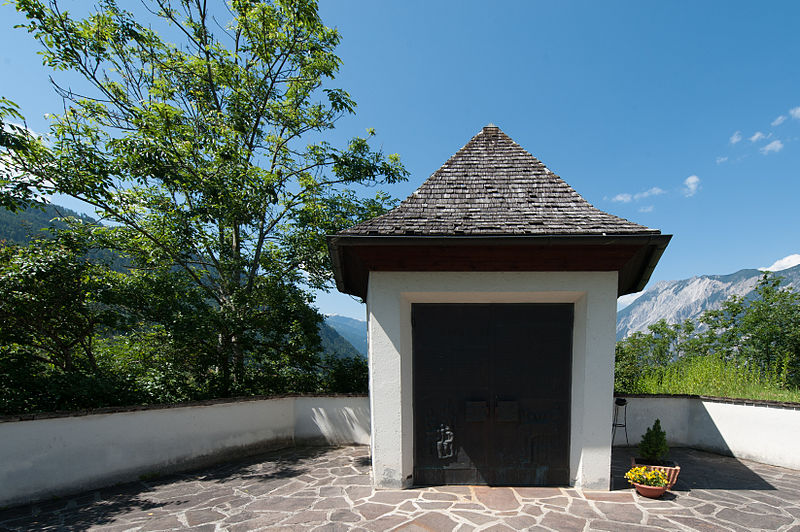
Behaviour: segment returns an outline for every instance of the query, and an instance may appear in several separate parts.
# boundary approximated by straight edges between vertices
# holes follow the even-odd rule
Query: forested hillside
[[[29,207],[16,211],[0,208],[0,241],[17,244],[26,244],[33,239],[53,237],[52,230],[66,230],[68,225],[60,219],[73,218],[87,224],[97,224],[96,220],[61,206],[52,204],[35,203]],[[92,249],[87,252],[87,256],[94,260],[102,261],[116,271],[123,271],[130,263],[118,254],[104,249]]]
[[[66,228],[65,224],[59,222],[54,218],[67,217],[73,217],[83,219],[90,222],[95,221],[87,217],[83,217],[72,210],[50,204],[36,204],[18,212],[14,212],[7,209],[0,209],[0,240],[21,244],[29,242],[32,238],[43,237],[49,235],[41,229],[48,228]]]
[[[0,209],[0,242],[26,245],[34,239],[46,239],[53,238],[53,234],[50,230],[66,230],[68,226],[61,220],[65,218],[73,218],[88,224],[97,224],[96,220],[59,205],[51,204],[36,204],[16,212],[6,209]],[[351,343],[323,320],[319,325],[322,357],[332,357],[336,359],[357,357],[361,356]],[[110,265],[113,270],[123,272],[127,271],[128,262],[118,255],[108,250],[93,249],[87,253],[88,259]]]
[[[51,204],[38,204],[16,212],[5,209],[0,209],[0,241],[4,241],[17,244],[26,244],[34,238],[48,238],[53,237],[47,229],[66,229],[66,224],[59,219],[69,217],[78,219],[91,224],[97,223],[93,218],[83,215],[59,205]],[[360,352],[345,338],[325,321],[322,321],[319,326],[322,345],[322,352],[326,355],[332,355],[338,358],[359,356]],[[107,262],[114,270],[125,271],[126,261],[114,253],[107,250],[93,250],[88,254],[92,259]]]
[[[337,331],[343,337],[350,342],[355,349],[364,356],[367,356],[367,327],[365,321],[338,315],[329,315],[325,317],[325,323],[329,325]]]

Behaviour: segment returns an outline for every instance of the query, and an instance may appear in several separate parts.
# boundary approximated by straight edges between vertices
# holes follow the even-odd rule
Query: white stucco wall
[[[370,444],[370,424],[369,403],[367,397],[296,397],[294,401],[294,441],[309,444],[336,445],[357,444],[366,445]]]
[[[135,479],[142,475],[166,472],[224,456],[299,443],[344,444],[348,443],[365,444],[369,442],[368,401],[366,397],[290,397],[283,398],[69,417],[0,423],[0,506],[22,502]]]
[[[372,435],[373,480],[376,486],[390,488],[406,487],[413,484],[413,455],[412,352],[411,303],[574,303],[571,417],[570,470],[571,484],[589,489],[608,489],[610,481],[611,414],[607,407],[613,393],[613,362],[615,335],[617,272],[370,272],[367,301],[368,316]]]
[[[655,419],[660,419],[662,429],[666,432],[669,444],[676,446],[690,446],[689,423],[689,416],[695,400],[690,398],[629,397],[627,409],[627,424],[628,444],[637,445],[648,427],[652,426]],[[616,446],[626,446],[625,428],[617,428],[613,443]],[[619,422],[623,423],[622,411],[621,409]]]
[[[692,398],[648,397],[628,397],[628,411],[627,424],[629,440],[632,445],[637,445],[647,428],[658,418],[667,435],[669,445],[697,448],[777,466],[800,469],[800,453],[797,448],[800,437],[800,410],[753,404],[729,403]],[[625,445],[624,434],[618,429],[615,439],[615,445]]]

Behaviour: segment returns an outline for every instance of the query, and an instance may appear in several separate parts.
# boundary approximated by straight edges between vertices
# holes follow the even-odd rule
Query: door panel
[[[571,373],[572,304],[413,304],[412,309],[413,337],[415,456],[414,476],[416,484],[563,485],[569,482],[569,409]]]

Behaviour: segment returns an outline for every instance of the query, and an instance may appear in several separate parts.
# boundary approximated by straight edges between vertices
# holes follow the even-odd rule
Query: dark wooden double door
[[[515,485],[520,486],[567,485],[569,481],[569,431],[573,304],[412,304],[413,344],[413,397],[415,440],[414,482],[419,485],[460,484]]]

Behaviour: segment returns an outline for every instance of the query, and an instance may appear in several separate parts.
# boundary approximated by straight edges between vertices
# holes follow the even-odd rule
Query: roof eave
[[[473,245],[477,244],[486,245],[504,245],[513,244],[517,245],[534,244],[542,245],[551,244],[555,245],[562,244],[576,245],[585,244],[620,244],[633,245],[637,243],[648,243],[665,239],[667,243],[672,235],[662,235],[657,229],[650,232],[606,234],[524,235],[505,234],[501,235],[361,235],[339,234],[326,236],[329,246],[370,245],[378,246],[385,245]]]
[[[429,236],[387,235],[327,235],[327,242],[333,264],[334,278],[339,291],[367,299],[365,287],[360,289],[344,278],[346,248],[357,246],[474,246],[513,245],[517,246],[600,245],[620,245],[641,247],[635,257],[619,270],[618,296],[640,291],[646,286],[660,258],[671,239],[671,235],[662,235],[658,230],[651,233],[583,235],[467,235]]]

